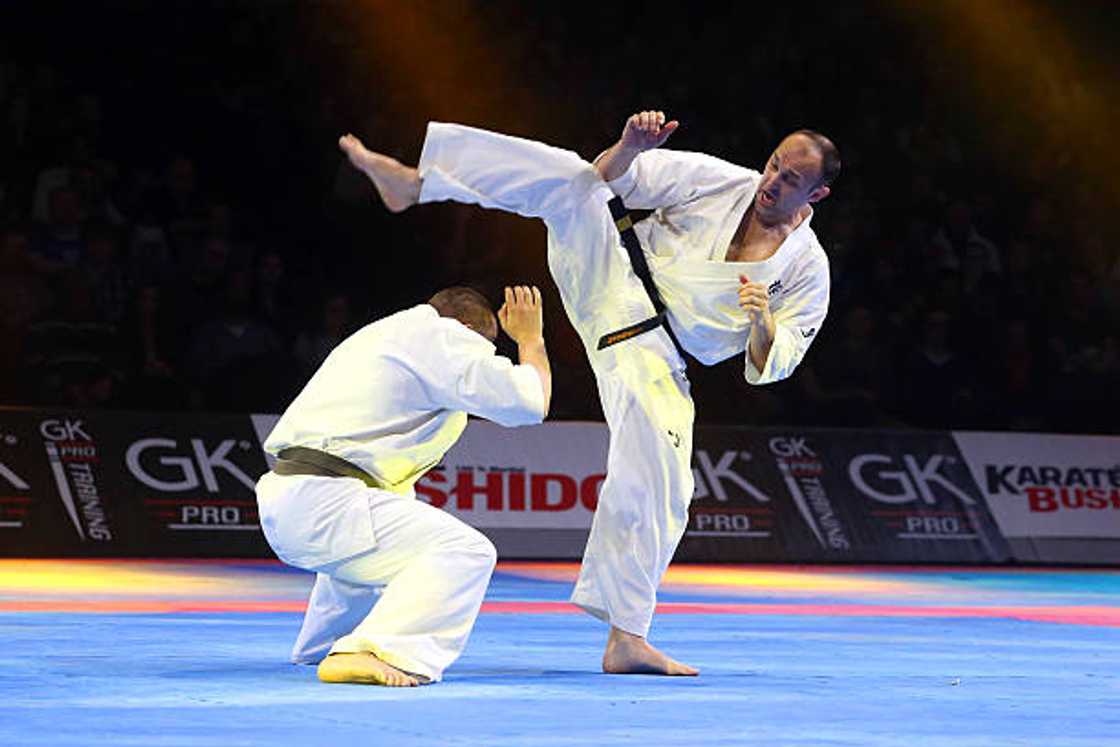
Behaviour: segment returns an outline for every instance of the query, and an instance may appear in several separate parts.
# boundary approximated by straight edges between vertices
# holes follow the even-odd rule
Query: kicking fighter
[[[368,176],[387,208],[396,213],[416,204],[452,200],[543,219],[548,229],[547,261],[568,315],[586,347],[610,433],[608,467],[572,602],[611,625],[602,663],[605,672],[693,675],[698,671],[663,654],[647,642],[659,582],[685,530],[694,488],[691,459],[694,412],[681,349],[709,365],[742,353],[746,381],[764,385],[790,376],[826,317],[829,295],[828,259],[811,228],[812,204],[826,197],[841,166],[837,150],[825,136],[803,129],[780,141],[761,173],[703,154],[660,149],[679,124],[649,110],[628,118],[619,140],[590,164],[574,153],[531,141],[454,124],[430,123],[417,168],[366,149],[354,135],[343,136],[339,143],[353,165]],[[652,218],[634,224],[626,209],[654,209]]]

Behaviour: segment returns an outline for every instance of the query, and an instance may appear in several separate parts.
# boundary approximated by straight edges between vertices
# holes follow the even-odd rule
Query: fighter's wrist
[[[628,143],[624,140],[620,140],[616,145],[616,154],[621,157],[632,158],[643,152],[644,148],[639,144]]]
[[[528,336],[522,339],[517,340],[518,347],[521,349],[530,350],[540,348],[544,348],[545,344],[543,334],[540,335]]]

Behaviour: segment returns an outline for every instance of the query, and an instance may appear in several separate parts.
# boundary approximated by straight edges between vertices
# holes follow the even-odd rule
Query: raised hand
[[[769,297],[767,288],[764,284],[751,282],[747,275],[739,275],[740,284],[738,292],[739,306],[746,311],[752,324],[762,323],[768,332],[773,333],[774,324],[769,307]]]
[[[520,345],[543,339],[543,319],[541,293],[536,286],[505,287],[505,301],[498,311],[498,317],[502,328],[510,338]]]
[[[505,287],[505,301],[497,313],[502,328],[517,344],[520,364],[531,366],[537,373],[541,383],[544,402],[542,418],[546,417],[550,406],[552,386],[551,370],[543,337],[543,321],[541,293],[536,286]]]
[[[620,141],[620,145],[627,150],[638,152],[660,147],[679,126],[679,122],[675,120],[667,122],[664,112],[658,111],[644,111],[632,115],[626,122]]]
[[[747,353],[754,367],[761,372],[765,368],[776,332],[776,324],[770,311],[768,288],[763,284],[753,282],[744,274],[739,276],[740,285],[738,293],[740,307],[745,310],[752,325]]]

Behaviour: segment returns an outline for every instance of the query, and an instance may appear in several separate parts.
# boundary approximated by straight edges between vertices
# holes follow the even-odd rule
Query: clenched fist
[[[660,111],[645,111],[632,115],[626,122],[620,141],[621,146],[625,149],[635,152],[641,152],[661,146],[678,127],[680,123],[675,120],[666,122],[665,114]]]
[[[745,310],[751,323],[756,325],[761,323],[772,338],[774,330],[774,322],[769,307],[769,296],[767,288],[764,284],[752,282],[746,275],[740,275],[739,279],[740,283],[738,294],[739,304],[741,308]]]

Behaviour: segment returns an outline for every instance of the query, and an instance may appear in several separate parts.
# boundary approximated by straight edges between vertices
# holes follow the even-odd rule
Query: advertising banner
[[[956,432],[954,436],[1004,535],[1008,537],[1064,537],[1120,539],[1120,438],[1043,434]]]
[[[479,528],[560,529],[588,530],[597,504],[599,488],[605,478],[608,435],[605,425],[597,423],[559,422],[515,429],[504,428],[484,421],[472,421],[461,438],[438,466],[423,477],[416,485],[417,496]]]
[[[1009,552],[952,438],[945,433],[716,428],[698,428],[694,461],[697,484],[690,523],[678,560],[783,560],[805,562],[1003,562]]]
[[[0,516],[4,555],[66,555],[261,555],[268,552],[258,526],[254,484],[267,467],[249,420],[243,416],[196,416],[109,412],[85,413],[58,411],[3,410],[0,441]]]
[[[715,427],[700,427],[695,431],[693,465],[696,486],[686,533],[675,559],[688,562],[882,562],[887,563],[1120,562],[1120,438],[1017,434]],[[261,445],[278,418],[273,415],[219,415],[0,409],[0,554],[9,555],[271,556],[259,528],[253,485],[269,465]],[[512,430],[474,419],[444,460],[416,484],[417,496],[487,533],[505,557],[577,559],[581,554],[605,477],[608,433],[603,423],[557,422]]]
[[[1001,531],[1015,550],[1016,559],[1050,562],[1120,563],[1120,437],[1013,433],[958,432],[953,435]]]

